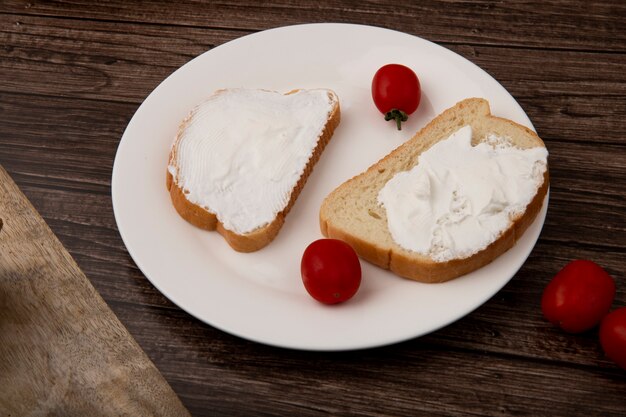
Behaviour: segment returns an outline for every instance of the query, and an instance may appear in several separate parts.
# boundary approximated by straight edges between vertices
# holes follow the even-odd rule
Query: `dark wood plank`
[[[110,194],[110,180],[114,157],[121,137],[137,106],[133,104],[115,103],[8,94],[0,92],[0,137],[2,141],[0,148],[0,160],[11,174],[30,174],[39,185],[50,184],[51,179],[55,179],[57,188],[79,189],[106,194]]]
[[[52,3],[29,0],[6,0],[0,8],[0,12],[50,16],[70,16],[74,18],[149,23],[255,31],[285,25],[329,21],[376,25],[414,34],[439,42],[466,43],[537,47],[541,48],[610,51],[623,52],[626,44],[626,35],[623,30],[623,22],[626,17],[626,7],[623,2],[615,1],[563,2],[558,0],[513,2],[453,1],[431,2],[396,1],[392,6],[384,0],[362,2],[328,1],[309,3],[292,0],[275,1],[270,4],[232,1],[212,2],[197,2],[190,0],[177,2],[176,12],[172,13],[170,1],[162,0],[138,7],[134,3],[121,0],[96,3],[85,1],[57,1]]]
[[[0,34],[0,41],[6,40],[7,47],[0,49],[0,78],[5,80],[0,86],[0,91],[81,98],[139,103],[169,74],[195,56],[219,44],[238,37],[242,33],[205,29],[123,24],[25,16],[18,27],[13,22],[14,16],[0,14],[0,27],[8,28]],[[446,45],[456,52],[478,64],[497,79],[518,99],[533,121],[541,136],[572,141],[595,141],[603,143],[624,144],[624,128],[621,122],[626,116],[626,54],[605,54],[581,52],[516,49],[462,45]],[[48,82],[48,77],[54,77],[55,83]],[[67,112],[51,117],[63,117]]]
[[[25,92],[49,95],[135,102],[139,102],[176,68],[215,46],[241,36],[241,32],[195,28],[172,27],[157,25],[137,25],[108,22],[93,22],[69,19],[55,19],[35,17],[0,14],[0,68],[1,90],[20,93]]]
[[[141,318],[145,325],[136,330],[139,340],[150,340],[160,334],[163,328],[169,329],[167,340],[146,347],[147,352],[168,377],[173,387],[182,393],[182,398],[194,415],[319,415],[324,414],[347,415],[571,415],[575,403],[580,415],[619,415],[624,412],[623,390],[626,376],[614,366],[591,367],[556,361],[524,359],[506,354],[493,354],[473,347],[469,350],[455,347],[429,336],[385,348],[345,353],[314,353],[278,349],[239,340],[201,325],[185,326],[185,313],[173,312],[159,317],[131,305],[119,311],[121,319]],[[197,363],[192,376],[185,372],[186,363],[192,359]],[[571,353],[582,344],[575,339],[565,346]],[[562,348],[562,344],[554,343],[550,349]],[[475,334],[468,330],[467,335],[474,339]],[[211,410],[206,409],[206,403],[212,404]]]

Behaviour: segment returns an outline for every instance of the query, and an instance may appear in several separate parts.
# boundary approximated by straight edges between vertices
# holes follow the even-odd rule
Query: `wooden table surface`
[[[285,0],[271,4],[156,0],[151,2],[2,0],[0,4],[0,162],[50,226],[96,288],[194,416],[223,415],[517,415],[626,415],[626,373],[604,357],[595,329],[579,335],[567,335],[543,320],[540,309],[541,293],[547,282],[569,260],[588,257],[606,268],[618,283],[614,308],[626,305],[626,3],[615,0],[582,2],[549,0],[516,2],[444,1],[328,1],[304,2]],[[413,34],[440,44],[476,63],[500,82],[519,102],[550,149],[551,191],[549,212],[540,238],[528,261],[504,289],[467,317],[426,336],[390,346],[354,352],[322,353],[286,350],[253,343],[212,328],[186,314],[155,289],[136,266],[122,242],[113,216],[110,190],[112,163],[123,131],[140,103],[165,77],[197,55],[241,36],[278,26],[317,22],[347,22],[380,26]]]

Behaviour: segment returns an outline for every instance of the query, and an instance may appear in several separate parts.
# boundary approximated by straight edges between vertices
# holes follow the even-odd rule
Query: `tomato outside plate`
[[[385,120],[395,120],[397,125],[397,129],[401,131],[401,122],[408,120],[408,115],[414,113],[418,107],[421,99],[421,88],[419,80],[416,74],[408,67],[398,64],[387,64],[379,69],[375,74],[373,78],[371,87],[372,97],[375,104],[379,111],[385,115]]]
[[[614,299],[616,289],[614,281],[608,273],[596,263],[586,260],[575,260],[566,265],[562,270],[558,272],[544,290],[541,303],[541,308],[546,319],[566,331],[572,333],[578,333],[586,331],[596,326],[608,312]]]
[[[599,334],[602,347],[607,357],[614,361],[617,365],[626,371],[626,307],[622,307],[608,314],[602,321]]]
[[[319,302],[326,304],[334,304],[346,301],[354,296],[360,287],[361,279],[361,266],[357,255],[350,245],[340,240],[334,239],[319,239],[310,244],[304,251],[301,262],[301,274],[303,283],[308,293]]]

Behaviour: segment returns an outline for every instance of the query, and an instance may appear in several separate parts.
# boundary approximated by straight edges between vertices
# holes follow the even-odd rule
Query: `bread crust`
[[[373,242],[356,235],[350,230],[334,221],[332,209],[338,198],[345,195],[347,190],[369,177],[391,169],[395,174],[399,169],[389,168],[402,159],[407,159],[406,170],[414,166],[420,154],[438,141],[446,138],[456,129],[462,127],[451,123],[469,106],[475,108],[476,117],[516,129],[520,129],[531,141],[534,146],[545,146],[542,140],[531,130],[512,121],[491,115],[488,102],[484,99],[472,98],[461,101],[435,118],[411,139],[400,146],[362,173],[345,182],[325,198],[320,210],[320,228],[324,236],[343,240],[350,244],[361,258],[382,268],[387,269],[402,277],[426,283],[438,283],[445,282],[466,274],[488,264],[515,245],[540,211],[549,186],[549,174],[546,166],[543,182],[534,197],[520,216],[513,220],[509,228],[503,232],[499,238],[482,250],[466,258],[437,262],[426,256],[404,249],[394,242],[385,226],[387,242]],[[444,123],[453,125],[446,133],[435,133]]]
[[[182,218],[195,226],[208,231],[217,231],[233,249],[239,252],[254,252],[266,246],[276,237],[285,221],[286,216],[293,206],[313,169],[340,122],[341,116],[339,101],[335,93],[329,90],[329,94],[332,94],[335,100],[335,105],[329,116],[311,157],[307,163],[303,173],[292,190],[288,203],[284,209],[276,215],[273,221],[248,233],[239,234],[225,228],[214,213],[188,200],[185,195],[185,191],[178,185],[169,170],[166,171],[166,187],[169,192],[173,206]],[[188,122],[188,118],[182,122],[177,135],[176,141]],[[170,162],[174,160],[176,149],[174,145],[170,155]],[[292,94],[301,90],[293,90],[285,94]]]

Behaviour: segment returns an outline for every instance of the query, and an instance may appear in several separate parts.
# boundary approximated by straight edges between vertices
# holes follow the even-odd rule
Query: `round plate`
[[[464,316],[488,300],[510,280],[526,260],[540,234],[547,208],[547,197],[541,213],[516,246],[487,266],[445,284],[424,284],[406,280],[362,261],[363,277],[361,289],[351,301],[330,307],[316,302],[305,291],[300,278],[300,257],[308,244],[321,237],[317,214],[323,198],[342,182],[359,173],[405,141],[436,115],[466,97],[483,97],[489,100],[493,113],[533,128],[519,104],[499,83],[474,64],[443,47],[414,36],[380,28],[343,24],[313,24],[278,28],[239,38],[202,54],[173,73],[148,96],[130,122],[120,142],[113,169],[112,184],[113,207],[120,234],[133,260],[156,288],[183,310],[216,328],[247,339],[275,346],[311,350],[344,350],[375,347],[413,338],[434,331]],[[299,88],[330,88],[339,95],[342,112],[341,122],[276,239],[261,251],[245,254],[234,252],[217,233],[200,230],[185,222],[174,210],[164,183],[169,151],[179,124],[192,107],[217,89],[235,87],[261,88],[284,92]],[[394,62],[409,66],[418,74],[423,92],[420,106],[400,132],[377,111],[369,95],[372,76],[381,65]]]

